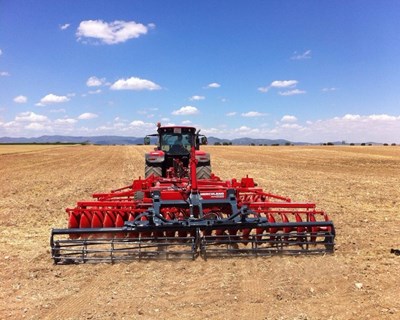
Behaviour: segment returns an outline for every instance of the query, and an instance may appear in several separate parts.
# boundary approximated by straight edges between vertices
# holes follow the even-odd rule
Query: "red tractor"
[[[199,148],[201,144],[207,144],[207,139],[204,135],[200,135],[198,131],[193,127],[175,126],[162,126],[158,124],[157,134],[147,135],[144,140],[144,145],[149,145],[151,141],[151,137],[157,137],[157,146],[154,151],[149,152],[145,156],[145,178],[152,175],[156,177],[170,177],[174,176],[180,178],[189,176],[189,160],[192,147],[195,149],[195,156],[197,161],[196,172],[197,179],[209,179],[211,175],[210,155]]]

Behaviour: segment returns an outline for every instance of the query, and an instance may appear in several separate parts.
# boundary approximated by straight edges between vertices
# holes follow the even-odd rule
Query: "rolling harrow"
[[[99,262],[165,258],[169,259],[221,257],[230,256],[267,256],[277,254],[315,254],[332,253],[334,249],[335,230],[333,223],[323,211],[316,209],[316,204],[293,202],[288,198],[268,193],[258,187],[252,178],[247,177],[225,181],[212,174],[206,179],[198,179],[196,173],[197,160],[194,144],[190,150],[189,163],[186,168],[179,159],[174,159],[173,165],[165,177],[152,174],[146,178],[134,180],[131,185],[106,193],[94,194],[92,201],[80,201],[75,208],[66,210],[69,216],[68,229],[52,229],[50,241],[52,258],[56,264]]]

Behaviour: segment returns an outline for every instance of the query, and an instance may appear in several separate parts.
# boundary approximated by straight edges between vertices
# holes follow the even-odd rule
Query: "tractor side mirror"
[[[144,139],[144,145],[150,145],[150,137],[146,136]]]
[[[202,138],[201,136],[201,144],[203,145],[207,145],[208,144],[207,137],[203,136]]]

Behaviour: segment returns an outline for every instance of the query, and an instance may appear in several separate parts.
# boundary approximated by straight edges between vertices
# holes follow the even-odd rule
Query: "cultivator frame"
[[[169,178],[152,176],[147,178],[134,180],[132,185],[105,193],[92,195],[96,200],[79,202],[75,208],[67,210],[69,217],[68,229],[52,229],[50,241],[52,257],[57,264],[96,262],[110,262],[130,260],[188,257],[194,259],[199,256],[203,258],[233,256],[265,256],[277,254],[321,254],[334,252],[335,227],[325,212],[316,209],[316,205],[312,203],[296,203],[287,198],[265,192],[255,184],[253,179],[246,176],[239,181],[235,179],[224,181],[212,174],[210,179],[197,180],[195,150],[193,146],[190,159],[189,177],[177,177],[172,169],[169,173]],[[179,164],[173,167],[179,168]]]

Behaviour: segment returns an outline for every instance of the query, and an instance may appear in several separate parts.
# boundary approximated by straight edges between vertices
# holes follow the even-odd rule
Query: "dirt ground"
[[[154,261],[111,264],[73,265],[53,266],[49,250],[49,235],[52,227],[61,228],[67,225],[66,207],[73,207],[78,200],[89,200],[92,193],[111,190],[127,185],[144,172],[143,158],[148,146],[74,146],[24,152],[20,150],[7,154],[0,155],[0,319],[265,319],[400,319],[400,257],[389,252],[391,248],[400,249],[400,190],[399,185],[400,163],[400,147],[385,146],[267,147],[210,146],[205,148],[212,156],[213,171],[223,179],[250,175],[267,191],[291,197],[294,201],[312,201],[327,212],[335,223],[337,234],[336,251],[333,255],[319,256],[214,259],[189,261]]]

